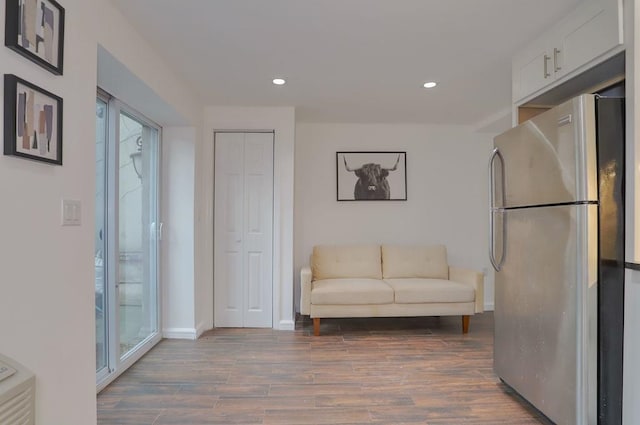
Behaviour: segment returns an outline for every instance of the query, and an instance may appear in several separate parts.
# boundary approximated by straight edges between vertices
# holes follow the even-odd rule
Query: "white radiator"
[[[20,364],[9,358],[0,354],[0,425],[35,425],[35,378],[33,374]]]

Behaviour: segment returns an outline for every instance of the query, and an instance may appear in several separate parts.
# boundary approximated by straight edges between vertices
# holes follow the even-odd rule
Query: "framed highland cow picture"
[[[407,201],[406,152],[378,151],[370,152],[336,152],[337,186],[337,201]]]

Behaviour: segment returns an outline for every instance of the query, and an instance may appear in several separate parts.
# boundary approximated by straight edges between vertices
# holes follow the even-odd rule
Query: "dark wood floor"
[[[498,380],[492,370],[492,313],[472,316],[469,335],[462,335],[460,317],[373,319],[322,319],[322,336],[312,337],[312,324],[308,319],[298,323],[295,332],[251,329],[218,329],[208,332],[197,341],[164,340],[98,396],[98,424],[162,425],[225,424],[488,424],[550,424]]]

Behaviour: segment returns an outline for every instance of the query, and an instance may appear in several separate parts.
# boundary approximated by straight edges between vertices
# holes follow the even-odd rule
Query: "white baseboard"
[[[494,304],[492,303],[487,303],[486,305],[485,303],[484,310],[487,311],[494,311]]]
[[[192,328],[165,328],[162,333],[164,338],[173,339],[186,339],[193,340],[197,339],[198,334],[196,329]]]
[[[295,322],[292,320],[282,320],[279,322],[278,329],[281,330],[291,330],[291,331],[295,330]]]

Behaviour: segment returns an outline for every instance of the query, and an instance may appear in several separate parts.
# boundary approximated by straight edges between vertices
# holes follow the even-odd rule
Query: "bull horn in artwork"
[[[395,164],[392,168],[382,168],[388,171],[395,171],[397,169],[401,155],[402,154],[399,154]]]
[[[348,172],[354,172],[358,170],[356,169],[351,169],[347,164],[346,157],[343,156],[343,157],[345,168]]]

